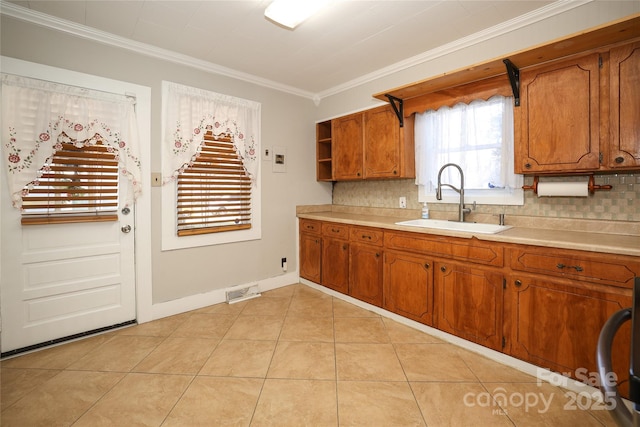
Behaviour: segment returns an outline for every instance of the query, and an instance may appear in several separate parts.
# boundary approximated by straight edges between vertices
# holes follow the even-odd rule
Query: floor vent
[[[226,299],[228,304],[231,304],[250,299],[260,297],[261,295],[259,292],[258,285],[254,285],[248,287],[231,291],[226,291]]]

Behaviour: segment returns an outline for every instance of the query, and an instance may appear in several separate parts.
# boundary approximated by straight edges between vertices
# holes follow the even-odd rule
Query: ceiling
[[[93,39],[103,39],[121,46],[129,43],[130,48],[148,52],[151,47],[168,55],[175,53],[188,56],[198,64],[208,64],[229,75],[236,73],[242,78],[256,81],[302,95],[316,98],[349,86],[369,75],[379,75],[392,66],[454,41],[465,38],[550,5],[553,1],[500,0],[388,1],[333,1],[319,13],[292,31],[276,25],[263,16],[269,0],[204,1],[54,1],[10,1],[11,5],[3,0],[3,14],[10,5],[14,17],[21,11],[38,17],[40,23],[54,17],[72,22],[71,31],[85,34],[88,26]]]

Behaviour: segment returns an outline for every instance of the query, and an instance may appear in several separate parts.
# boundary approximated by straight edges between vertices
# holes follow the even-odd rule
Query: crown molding
[[[0,14],[103,44],[129,50],[147,56],[183,65],[211,73],[225,76],[312,100],[317,106],[325,98],[418,65],[478,44],[591,2],[595,0],[560,0],[526,14],[412,57],[354,79],[319,93],[313,93],[292,86],[286,85],[243,72],[144,43],[138,42],[79,24],[58,18],[11,3],[0,0]]]
[[[175,63],[208,72],[233,78],[294,95],[313,100],[316,94],[294,87],[276,82],[243,72],[164,49],[115,35],[80,24],[58,18],[11,3],[0,0],[0,14],[48,28],[107,45],[133,51],[139,54]]]
[[[595,0],[560,0],[546,6],[481,31],[430,50],[380,69],[316,94],[318,99],[322,99],[370,82],[441,57],[473,46],[535,23],[592,2]]]

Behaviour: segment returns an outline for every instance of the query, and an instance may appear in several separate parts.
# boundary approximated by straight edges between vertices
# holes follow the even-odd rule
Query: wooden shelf
[[[466,67],[372,95],[378,99],[388,102],[387,94],[399,99],[404,100],[473,82],[493,77],[507,75],[503,60],[507,58],[516,66],[521,69],[586,51],[640,37],[640,13],[638,13],[606,24],[583,31],[504,56]]]
[[[331,121],[316,123],[316,163],[317,181],[333,181],[332,144],[332,125]]]

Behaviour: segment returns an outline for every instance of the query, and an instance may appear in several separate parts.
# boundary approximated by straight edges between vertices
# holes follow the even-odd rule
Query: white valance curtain
[[[163,143],[162,164],[163,182],[166,183],[176,179],[183,170],[194,162],[200,150],[204,134],[210,130],[214,136],[230,135],[249,177],[255,186],[258,169],[258,156],[261,122],[261,103],[169,82],[163,82],[164,134],[165,143]]]
[[[2,74],[2,122],[3,160],[14,206],[20,207],[24,196],[37,183],[43,168],[64,143],[71,143],[80,148],[100,142],[118,158],[120,173],[127,178],[128,185],[120,186],[120,196],[125,206],[132,205],[141,192],[141,171],[138,135],[135,113],[135,100],[129,97],[19,76]]]
[[[416,153],[416,184],[422,187],[426,193],[433,193],[437,185],[438,170],[446,163],[457,163],[465,173],[465,189],[492,189],[497,188],[514,189],[522,187],[522,176],[514,175],[513,136],[513,97],[494,96],[487,101],[479,100],[466,104],[460,103],[452,107],[442,107],[436,111],[432,110],[416,115],[415,127]],[[459,187],[460,179],[458,172],[453,168],[449,168],[443,172],[443,182],[451,183]]]

